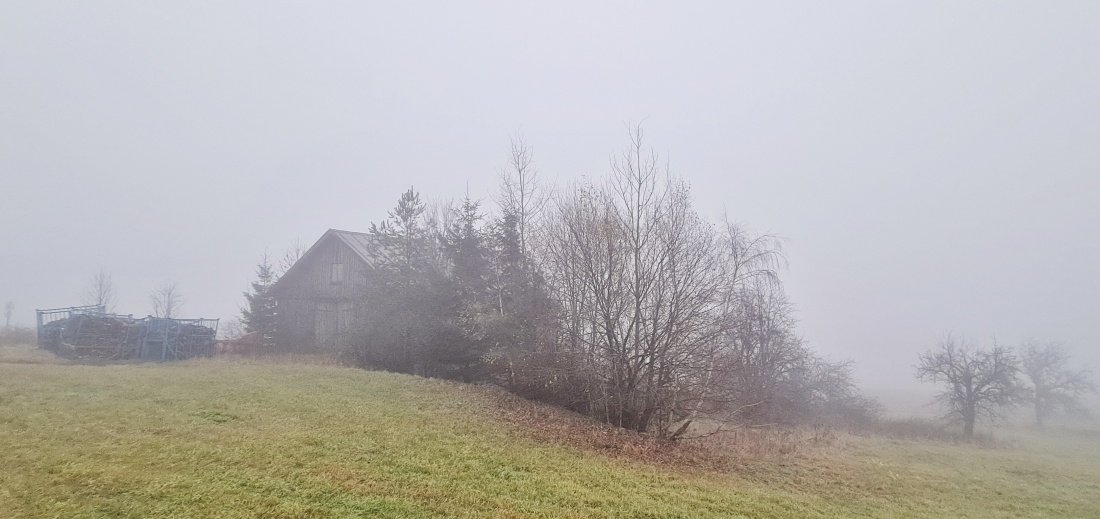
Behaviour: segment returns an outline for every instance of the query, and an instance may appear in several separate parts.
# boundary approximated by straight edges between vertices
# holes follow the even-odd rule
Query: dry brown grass
[[[30,344],[18,344],[16,345],[0,345],[0,363],[19,364],[66,364],[70,362],[59,357],[48,351],[42,349]]]
[[[782,457],[813,457],[826,454],[834,448],[841,446],[841,433],[830,427],[793,427],[768,426],[764,427],[744,427],[722,432],[697,441],[707,442],[710,447],[739,460],[761,460]]]
[[[907,419],[885,419],[853,429],[852,433],[863,436],[875,436],[898,440],[925,441],[949,443],[954,445],[965,444],[985,448],[1009,448],[1012,442],[994,437],[991,431],[976,431],[973,437],[965,438],[958,427],[952,427],[937,420],[922,418],[909,418]]]
[[[466,398],[483,402],[485,408],[501,422],[509,425],[518,433],[542,442],[550,442],[631,461],[654,463],[681,470],[727,472],[748,462],[781,458],[818,458],[841,446],[839,433],[830,428],[754,427],[742,427],[709,434],[714,428],[701,427],[700,436],[675,442],[663,441],[654,436],[621,429],[557,407],[528,400],[494,386],[475,386],[455,384],[453,390],[467,393]]]
[[[0,346],[15,346],[36,344],[37,340],[37,334],[35,329],[23,327],[0,327]]]

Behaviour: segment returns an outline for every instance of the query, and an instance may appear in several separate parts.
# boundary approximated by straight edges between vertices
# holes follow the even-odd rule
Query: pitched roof
[[[345,244],[370,267],[377,267],[390,259],[390,249],[376,236],[371,234],[333,229],[328,229],[276,282],[274,286],[278,286],[280,281],[296,270],[299,265],[305,263],[307,259],[319,249],[321,245],[330,239],[338,239]]]
[[[376,267],[380,264],[390,260],[390,250],[377,236],[366,233],[330,229],[325,233],[334,235],[343,241],[360,257],[371,267]]]

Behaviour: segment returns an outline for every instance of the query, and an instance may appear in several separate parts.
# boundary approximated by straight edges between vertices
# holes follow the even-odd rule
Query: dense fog
[[[899,413],[922,413],[935,388],[914,378],[918,357],[950,333],[984,347],[1056,342],[1064,344],[1075,368],[1100,365],[1100,149],[1100,3],[925,2],[913,4],[835,3],[794,6],[720,2],[691,5],[558,3],[536,6],[489,2],[458,6],[269,5],[53,4],[25,2],[0,5],[0,304],[11,302],[13,324],[33,326],[35,309],[79,305],[97,273],[110,273],[119,313],[154,314],[153,297],[173,287],[183,316],[236,319],[261,255],[279,256],[296,242],[308,247],[329,228],[363,231],[383,219],[411,184],[427,200],[479,199],[490,209],[515,138],[521,135],[546,186],[561,191],[608,174],[639,123],[664,168],[685,183],[695,211],[711,223],[727,219],[781,239],[785,261],[780,274],[802,341],[820,356],[855,361],[854,374],[868,392]]]

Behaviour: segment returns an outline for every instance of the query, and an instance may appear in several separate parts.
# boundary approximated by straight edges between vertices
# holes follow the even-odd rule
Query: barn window
[[[333,263],[331,273],[331,283],[336,284],[343,283],[345,278],[344,264],[340,263]]]

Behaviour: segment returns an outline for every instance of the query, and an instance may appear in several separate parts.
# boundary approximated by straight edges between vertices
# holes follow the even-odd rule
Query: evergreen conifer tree
[[[251,291],[244,293],[247,303],[247,308],[242,308],[241,313],[246,332],[259,332],[262,336],[264,345],[269,347],[274,345],[276,329],[276,303],[271,288],[276,280],[273,267],[267,254],[265,252],[257,266],[257,279],[251,283]]]
[[[480,303],[486,292],[489,275],[489,252],[484,234],[477,224],[484,217],[479,213],[480,202],[473,200],[467,195],[464,199],[457,218],[444,239],[445,249],[450,257],[453,268],[453,277],[466,304]]]
[[[370,233],[387,252],[385,260],[379,263],[368,281],[370,287],[360,304],[369,317],[364,329],[360,331],[356,353],[363,363],[407,373],[431,375],[432,370],[427,361],[425,351],[430,342],[435,325],[438,299],[433,292],[432,286],[439,277],[427,260],[434,242],[423,222],[425,206],[416,190],[411,187],[399,197],[396,207],[388,213],[388,219],[379,225],[371,224]]]
[[[494,289],[497,298],[496,305],[500,315],[508,315],[515,312],[514,303],[527,289],[527,280],[524,257],[518,231],[518,219],[515,213],[506,209],[495,223],[493,231],[494,258],[496,279]]]

